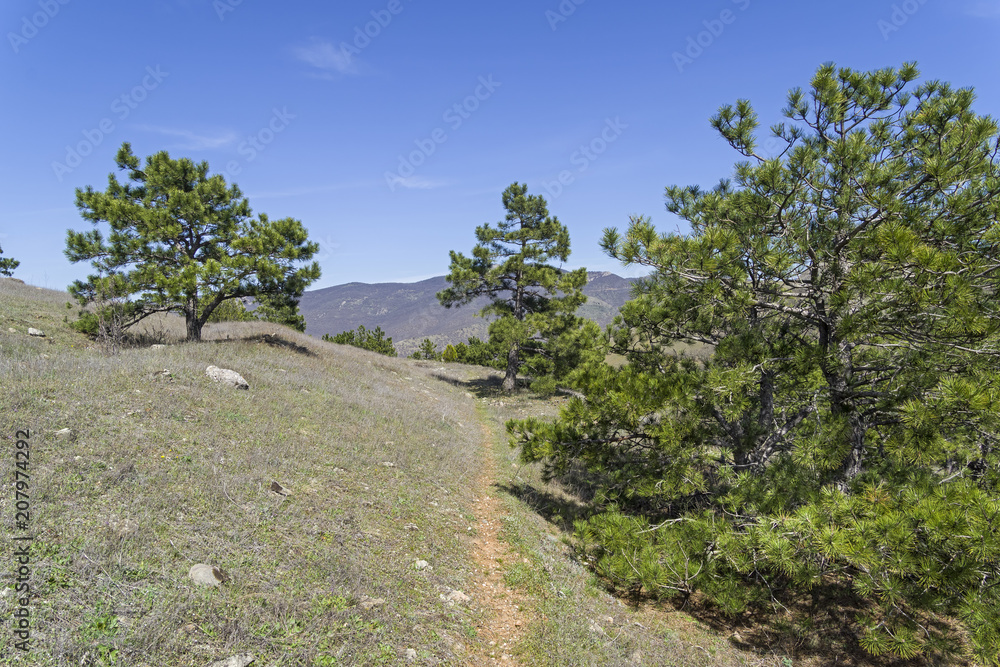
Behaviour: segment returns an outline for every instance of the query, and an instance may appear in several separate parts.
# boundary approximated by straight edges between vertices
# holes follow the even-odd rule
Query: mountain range
[[[401,356],[410,354],[424,338],[430,338],[441,350],[447,344],[465,341],[471,336],[487,339],[488,321],[475,316],[487,302],[485,297],[461,307],[445,308],[439,304],[435,294],[449,286],[444,276],[439,276],[413,283],[351,283],[305,292],[298,307],[307,321],[306,333],[317,337],[356,329],[360,324],[371,330],[378,326],[390,337]],[[611,322],[621,306],[631,297],[631,288],[636,279],[624,278],[608,272],[588,272],[588,282],[583,291],[588,297],[587,303],[578,311],[580,315],[596,321],[602,327]]]

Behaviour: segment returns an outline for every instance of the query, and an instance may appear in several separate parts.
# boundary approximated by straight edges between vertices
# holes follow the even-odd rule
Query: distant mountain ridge
[[[436,294],[449,285],[443,275],[413,283],[352,283],[305,292],[298,307],[307,321],[306,333],[317,337],[355,329],[360,325],[373,330],[377,325],[390,336],[401,355],[406,355],[415,350],[423,338],[431,338],[441,350],[446,344],[464,341],[471,336],[487,337],[488,320],[474,316],[487,302],[484,298],[461,307],[445,308],[437,301]],[[599,323],[602,327],[611,322],[621,306],[631,297],[631,286],[638,279],[621,277],[609,272],[588,272],[588,283],[583,290],[589,299],[578,313]]]

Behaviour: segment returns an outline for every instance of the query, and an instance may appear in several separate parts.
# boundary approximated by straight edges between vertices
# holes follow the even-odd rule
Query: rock
[[[429,563],[425,560],[417,560],[414,564],[415,569],[421,571],[429,568],[430,567]]]
[[[385,605],[386,604],[386,600],[382,598],[372,598],[366,595],[361,598],[359,605],[362,609],[368,610]]]
[[[208,667],[246,667],[255,661],[255,656],[252,654],[238,654],[224,660],[211,663]]]
[[[410,648],[405,650],[405,659],[409,662],[415,662],[417,658],[417,650]]]
[[[28,328],[28,335],[36,337],[44,337],[47,335],[40,330],[33,328]]]
[[[452,590],[447,595],[443,594],[439,597],[447,602],[452,603],[458,602],[462,603],[472,601],[469,596],[458,590]]]
[[[165,344],[154,344],[150,346],[150,349],[163,349],[167,347]]]
[[[416,524],[412,523],[407,523],[404,527],[405,530],[410,531],[415,531],[419,530],[418,526]]]
[[[76,435],[71,429],[67,428],[63,428],[53,433],[54,437],[60,440],[76,441]]]
[[[12,327],[8,327],[7,331],[10,333],[17,333],[17,331],[16,329]]]
[[[249,390],[249,385],[246,380],[239,374],[232,370],[220,368],[213,366],[208,366],[206,370],[206,375],[214,381],[234,386],[238,389]]]
[[[270,490],[275,493],[282,496],[287,496],[291,494],[291,490],[283,486],[276,481],[272,481],[270,486]]]
[[[189,576],[195,584],[205,586],[216,587],[229,580],[228,574],[216,566],[207,564],[195,564],[189,571]]]

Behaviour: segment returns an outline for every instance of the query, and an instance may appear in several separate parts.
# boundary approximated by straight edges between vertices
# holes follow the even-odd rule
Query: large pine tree
[[[470,258],[451,250],[450,270],[447,279],[451,286],[437,295],[441,304],[448,307],[466,304],[481,296],[490,297],[490,303],[481,311],[481,315],[497,318],[490,324],[490,340],[501,344],[507,352],[506,374],[502,386],[508,392],[515,390],[517,374],[528,354],[549,357],[546,345],[581,325],[573,313],[587,300],[581,291],[587,280],[586,269],[565,272],[551,262],[566,262],[570,253],[569,230],[549,213],[544,197],[527,194],[527,186],[515,182],[502,193],[502,202],[507,216],[494,227],[488,223],[476,228],[477,243]]]
[[[707,192],[697,187],[668,187],[666,208],[690,224],[690,234],[658,234],[647,218],[634,218],[625,234],[607,229],[603,246],[613,258],[653,269],[639,296],[624,307],[613,346],[629,363],[591,368],[585,399],[573,401],[554,424],[532,420],[510,424],[527,460],[544,460],[552,476],[578,463],[588,466],[606,504],[578,530],[604,575],[617,585],[664,596],[701,591],[730,613],[826,585],[851,591],[865,612],[856,619],[864,649],[904,656],[953,647],[961,635],[927,619],[938,613],[963,620],[979,657],[992,663],[1000,659],[1000,451],[1000,305],[996,298],[1000,273],[1000,168],[997,123],[972,111],[973,91],[931,81],[907,91],[919,73],[910,66],[864,73],[824,65],[807,92],[792,90],[783,122],[770,128],[782,151],[760,152],[757,116],[747,100],[721,109],[711,123],[741,156],[732,179]],[[700,345],[705,357],[677,354],[678,342]]]
[[[108,298],[122,299],[129,325],[155,312],[178,312],[185,315],[188,341],[200,340],[202,328],[215,309],[229,298],[256,297],[261,303],[294,306],[306,287],[321,275],[317,262],[296,268],[296,264],[309,261],[318,249],[318,244],[308,241],[307,232],[299,220],[288,218],[273,221],[263,214],[253,217],[249,203],[236,185],[227,185],[221,175],[208,176],[208,163],[195,163],[185,158],[171,159],[165,151],[148,157],[144,166],[125,142],[116,156],[116,165],[129,176],[123,184],[111,173],[107,190],[77,189],[76,202],[83,218],[95,224],[107,223],[111,232],[106,241],[99,227],[87,232],[68,231],[66,253],[72,263],[89,260],[98,273],[70,286],[70,292],[83,304]]]

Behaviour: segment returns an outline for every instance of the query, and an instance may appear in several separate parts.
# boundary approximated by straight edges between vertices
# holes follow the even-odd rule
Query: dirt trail
[[[473,557],[475,564],[475,591],[471,595],[487,612],[477,628],[481,642],[479,652],[470,657],[470,665],[515,665],[519,664],[512,654],[512,648],[523,636],[527,627],[526,597],[505,585],[503,575],[505,565],[520,557],[508,544],[498,537],[506,513],[501,502],[495,495],[494,483],[496,479],[497,465],[493,451],[493,433],[485,422],[482,426],[482,470],[476,482],[476,498],[473,510],[476,517],[477,536],[473,542]]]

